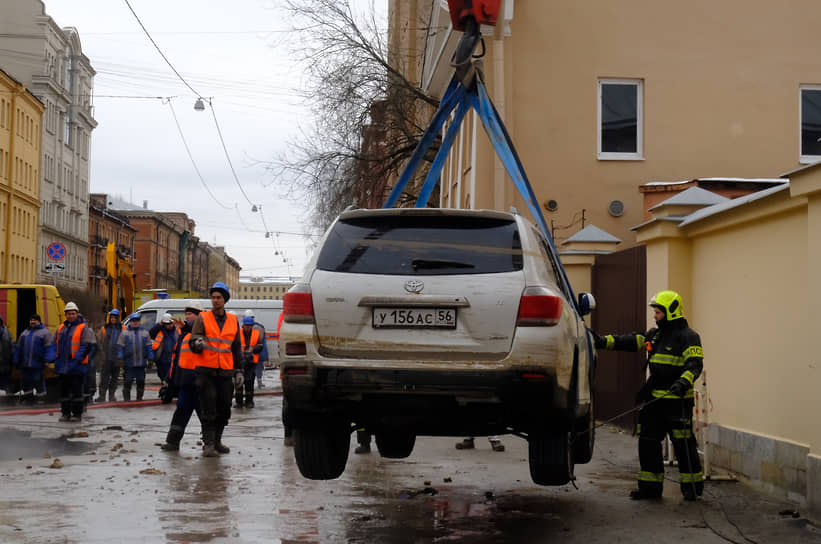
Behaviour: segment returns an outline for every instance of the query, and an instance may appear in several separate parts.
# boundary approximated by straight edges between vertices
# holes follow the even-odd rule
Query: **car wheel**
[[[334,422],[319,426],[311,427],[301,427],[293,429],[294,443],[294,454],[299,470],[303,477],[314,480],[326,480],[338,478],[344,471],[347,462],[350,445],[350,427],[344,422]]]
[[[591,401],[589,411],[587,415],[577,420],[573,440],[572,448],[573,462],[577,464],[586,464],[592,459],[595,440],[595,420],[594,405],[591,394]]]
[[[397,431],[390,431],[376,434],[375,439],[376,445],[382,457],[396,459],[400,459],[407,458],[413,452],[416,437],[413,433]]]
[[[531,477],[535,484],[556,486],[567,484],[572,479],[573,467],[570,439],[570,433],[562,432],[558,434],[536,434],[528,437],[529,449],[529,461]]]

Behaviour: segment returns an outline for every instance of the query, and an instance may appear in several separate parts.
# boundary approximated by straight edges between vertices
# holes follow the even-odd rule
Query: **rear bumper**
[[[341,417],[377,432],[381,428],[410,428],[418,435],[468,435],[501,434],[508,432],[529,432],[537,428],[560,427],[573,420],[576,407],[568,410],[568,390],[557,385],[555,377],[543,373],[545,369],[463,370],[408,370],[308,367],[305,374],[289,374],[286,364],[283,375],[283,390],[290,411],[289,420],[296,426],[313,424],[328,416]]]

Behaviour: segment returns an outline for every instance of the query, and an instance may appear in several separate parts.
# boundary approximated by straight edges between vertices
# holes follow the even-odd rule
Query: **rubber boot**
[[[136,387],[136,396],[137,394],[136,400],[139,401],[143,400],[144,393],[145,387],[145,382],[143,381],[138,381]]]
[[[455,445],[456,449],[462,450],[465,449],[472,449],[475,447],[474,438],[464,438],[463,440]]]
[[[244,408],[243,395],[241,392],[236,394],[235,399],[236,404],[235,407],[238,408]]]
[[[216,451],[220,454],[226,454],[230,453],[230,448],[222,443],[221,439],[222,439],[223,432],[224,428],[217,429],[215,444],[214,446]]]
[[[215,457],[219,455],[215,447],[216,437],[216,429],[210,424],[203,426],[202,432],[203,448],[203,457]]]
[[[108,398],[109,402],[116,402],[117,400],[115,393],[116,389],[117,388],[110,388],[108,392]]]
[[[123,401],[128,402],[132,401],[131,400],[131,389],[130,384],[128,385],[124,385],[123,390]]]
[[[253,392],[245,395],[245,407],[248,408],[254,408],[254,397]]]
[[[178,451],[180,447],[180,442],[184,434],[182,430],[175,426],[171,426],[168,433],[166,438],[166,442],[160,446],[162,450],[167,451]]]

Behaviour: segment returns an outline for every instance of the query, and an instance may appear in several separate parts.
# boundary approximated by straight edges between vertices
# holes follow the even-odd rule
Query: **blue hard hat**
[[[209,295],[215,291],[220,291],[223,297],[226,302],[230,299],[230,292],[228,287],[225,283],[217,281],[219,282],[214,283],[209,292]]]
[[[135,312],[129,316],[129,319],[133,321],[133,320],[137,320],[137,321],[141,320],[141,314],[137,312]]]
[[[120,313],[118,309],[112,309],[109,313],[109,315],[120,316]]]
[[[254,318],[251,316],[245,316],[242,321],[243,326],[244,325],[254,325],[255,323]]]

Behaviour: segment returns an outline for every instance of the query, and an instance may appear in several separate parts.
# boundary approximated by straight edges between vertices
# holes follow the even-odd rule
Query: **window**
[[[802,85],[800,89],[800,117],[801,121],[800,134],[800,163],[811,163],[821,160],[821,128],[821,85]]]
[[[643,84],[641,80],[612,79],[600,79],[598,86],[598,159],[603,160],[643,160],[643,138],[642,129],[643,121],[642,104]]]

